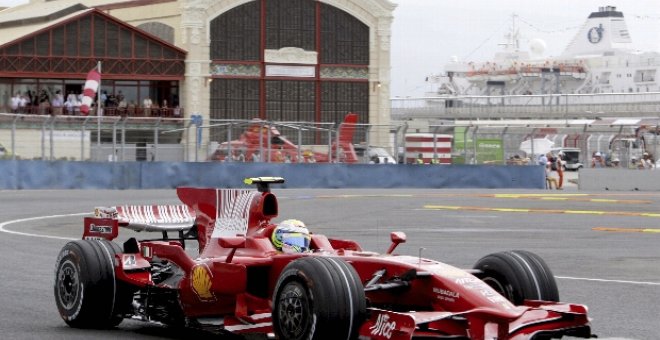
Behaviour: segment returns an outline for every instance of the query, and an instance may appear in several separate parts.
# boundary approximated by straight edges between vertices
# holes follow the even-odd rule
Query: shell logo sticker
[[[201,301],[215,301],[215,297],[211,291],[212,281],[212,276],[208,267],[204,264],[200,264],[193,267],[191,274],[191,285],[193,290]]]

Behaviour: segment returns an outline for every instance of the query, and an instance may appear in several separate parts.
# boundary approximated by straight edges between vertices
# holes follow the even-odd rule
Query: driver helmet
[[[271,238],[273,245],[279,250],[285,253],[301,253],[309,251],[311,237],[308,230],[302,221],[293,219],[289,219],[281,222],[278,225],[273,231]]]

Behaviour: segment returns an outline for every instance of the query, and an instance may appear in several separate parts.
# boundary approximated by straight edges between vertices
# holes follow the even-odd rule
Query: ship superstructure
[[[482,62],[465,62],[453,61],[446,65],[443,75],[429,77],[429,82],[433,84],[432,96],[457,95],[523,95],[625,93],[660,92],[660,87],[657,78],[660,67],[660,52],[642,52],[635,50],[622,12],[618,11],[612,6],[606,6],[591,14],[559,57],[540,59],[529,56],[543,49],[543,42],[537,40],[530,43],[531,52],[520,50],[520,37],[514,14],[504,50],[496,54],[493,60]]]

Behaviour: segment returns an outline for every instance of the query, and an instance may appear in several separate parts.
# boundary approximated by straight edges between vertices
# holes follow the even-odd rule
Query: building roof
[[[81,10],[74,11],[58,18],[58,19],[50,21],[34,21],[30,22],[26,20],[26,24],[18,25],[4,26],[0,22],[0,46],[2,46],[13,41],[20,39],[27,35],[41,30],[82,14],[92,10],[90,9],[79,9]]]
[[[130,2],[133,0],[87,0],[83,3],[79,0],[59,0],[55,1],[33,2],[0,10],[0,46],[22,37],[28,34],[36,32],[40,30],[81,14],[93,8],[105,5]]]
[[[185,72],[185,59],[186,51],[151,34],[110,15],[95,7],[87,7],[74,0],[59,0],[43,3],[30,4],[0,12],[0,75],[7,77],[43,77],[62,76],[67,77],[84,75],[99,61],[104,62],[104,76],[108,79],[117,79],[138,75],[144,79],[182,79]],[[105,22],[115,28],[115,34],[127,34],[124,39],[112,39],[102,34],[95,40],[94,35],[96,21]],[[72,23],[75,27],[73,39],[65,39],[69,31],[65,28]],[[85,53],[66,53],[71,49],[84,49]],[[108,3],[108,0],[85,1],[98,4]],[[125,1],[127,7],[137,2]],[[72,42],[73,46],[65,45],[65,41]]]

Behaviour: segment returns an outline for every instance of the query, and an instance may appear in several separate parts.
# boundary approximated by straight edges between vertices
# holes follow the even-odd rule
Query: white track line
[[[33,221],[55,218],[77,216],[89,215],[89,213],[77,213],[75,214],[67,214],[43,216],[28,218],[13,220],[0,223],[0,232],[22,236],[35,237],[63,240],[76,240],[80,238],[74,238],[28,233],[20,232],[6,229],[5,227],[11,224]],[[594,282],[615,283],[652,286],[660,286],[660,283],[656,282],[629,281],[625,280],[613,280],[590,278],[555,276],[555,278],[560,279],[568,280],[587,281]]]
[[[56,236],[37,234],[20,232],[6,229],[5,227],[11,224],[26,222],[48,219],[55,218],[75,216],[79,216],[90,215],[90,213],[78,213],[74,214],[70,214],[54,215],[34,217],[14,220],[4,222],[0,223],[0,232],[17,235],[23,236],[44,238],[62,240],[75,240],[80,238],[75,238]]]
[[[627,280],[611,280],[603,279],[587,278],[569,277],[555,276],[555,278],[560,279],[570,280],[587,281],[598,282],[613,283],[632,284],[637,285],[641,285],[660,286],[660,283],[656,282],[629,281]]]

